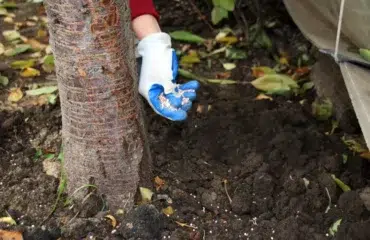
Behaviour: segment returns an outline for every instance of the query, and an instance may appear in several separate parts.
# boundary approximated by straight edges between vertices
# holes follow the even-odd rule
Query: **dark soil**
[[[168,201],[157,200],[151,205],[141,205],[123,218],[114,214],[118,221],[118,227],[114,229],[99,205],[99,197],[93,195],[81,206],[70,208],[59,207],[52,217],[44,222],[56,200],[59,180],[44,173],[42,159],[34,160],[37,147],[53,152],[59,152],[61,123],[59,106],[38,107],[22,112],[0,111],[0,214],[5,217],[7,212],[18,221],[15,229],[24,232],[24,239],[185,239],[198,240],[204,239],[217,240],[249,239],[294,240],[298,239],[317,240],[332,238],[328,232],[331,225],[338,219],[342,219],[338,232],[333,239],[369,239],[370,233],[369,207],[370,203],[369,178],[369,162],[349,152],[340,138],[345,134],[339,129],[332,135],[325,134],[331,129],[331,122],[319,122],[312,116],[310,104],[316,95],[314,91],[307,93],[304,104],[300,103],[301,98],[277,97],[272,100],[254,100],[258,93],[251,85],[224,86],[220,85],[204,85],[199,92],[199,97],[187,121],[182,123],[172,123],[158,116],[147,107],[149,134],[156,175],[167,181],[165,187],[156,194],[155,199],[166,197],[171,199],[175,213],[167,218],[160,210],[168,206]],[[187,28],[197,32],[207,28],[187,3],[176,3],[169,7],[167,2],[158,0],[158,7],[164,16],[162,20],[165,30]],[[235,80],[251,81],[250,66],[257,62],[267,66],[272,60],[268,53],[256,49],[247,60],[241,61],[232,75]],[[307,44],[289,19],[283,21],[284,25],[280,30],[286,38],[282,40],[277,32],[275,41],[292,47],[286,51],[293,51],[296,44]],[[331,174],[335,175],[351,187],[352,191],[344,192],[333,181]],[[201,106],[210,107],[209,111],[195,111]],[[200,67],[197,71],[203,75],[211,74]],[[209,12],[208,6],[199,6],[202,11]],[[343,162],[342,154],[348,154],[347,163]],[[326,213],[330,194],[330,209]],[[182,227],[175,221],[188,225]],[[15,228],[3,225],[3,229]]]

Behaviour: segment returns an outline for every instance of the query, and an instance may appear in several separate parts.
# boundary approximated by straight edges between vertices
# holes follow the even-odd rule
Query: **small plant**
[[[215,25],[219,23],[221,20],[226,19],[228,18],[229,12],[230,12],[234,11],[235,5],[235,0],[212,0],[214,6],[211,15],[212,19],[212,23]]]

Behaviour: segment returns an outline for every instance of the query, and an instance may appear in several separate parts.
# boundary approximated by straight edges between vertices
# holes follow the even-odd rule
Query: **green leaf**
[[[351,191],[350,187],[343,182],[339,179],[337,178],[336,177],[333,173],[331,176],[335,182],[344,192]]]
[[[46,159],[51,159],[55,157],[55,154],[49,153],[47,154],[45,154],[44,157]]]
[[[45,86],[47,87],[43,87],[36,89],[26,91],[26,94],[31,96],[35,96],[45,94],[50,94],[56,91],[59,88],[56,86]]]
[[[221,0],[220,3],[220,7],[221,7],[229,11],[234,11],[235,5],[235,0]]]
[[[44,57],[42,62],[43,62],[42,66],[43,70],[49,73],[54,71],[55,68],[54,57],[53,55],[48,55]]]
[[[212,0],[213,5],[216,6],[221,6],[221,1],[224,1],[222,0]]]
[[[9,79],[7,77],[3,76],[0,75],[0,85],[5,86],[7,86],[9,82]]]
[[[332,236],[334,236],[337,231],[338,231],[338,227],[340,226],[342,219],[337,219],[339,220],[335,221],[329,229],[329,234]]]
[[[23,53],[31,49],[32,48],[31,45],[27,44],[20,44],[18,45],[13,49],[6,50],[4,54],[6,56],[13,56],[17,55],[21,53]]]
[[[3,33],[2,33],[6,41],[12,41],[20,38],[21,36],[19,32],[15,30],[5,30],[7,31],[3,31]]]
[[[190,32],[186,31],[178,30],[180,31],[175,31],[168,34],[174,39],[180,41],[190,42],[195,43],[202,43],[206,40],[205,39],[201,37]]]
[[[308,90],[312,89],[314,87],[314,83],[310,81],[311,82],[307,82],[302,85],[302,90],[305,92]]]
[[[38,160],[43,154],[43,153],[42,149],[37,149],[37,150],[34,156],[34,160]]]
[[[53,94],[49,94],[48,97],[48,102],[53,105],[56,103],[57,95]]]
[[[7,2],[0,4],[0,8],[9,8],[7,9],[17,8],[17,4],[14,2]]]
[[[223,19],[228,17],[228,11],[226,9],[216,6],[212,9],[211,16],[212,22],[214,25],[218,24],[222,19],[223,21]]]
[[[11,63],[11,67],[14,69],[23,69],[27,68],[32,67],[35,65],[36,60],[32,59],[28,60],[22,60],[14,61]]]
[[[258,89],[266,92],[270,94],[274,94],[283,95],[299,87],[297,83],[290,77],[288,75],[280,74],[266,74],[261,77],[258,78],[251,82],[251,83],[254,87]]]
[[[359,53],[361,57],[365,60],[370,62],[370,51],[369,49],[365,49],[361,48],[360,50],[359,48]]]
[[[247,55],[246,51],[240,49],[232,48],[227,48],[225,53],[225,57],[231,59],[243,59],[247,58]]]
[[[325,121],[329,119],[332,116],[333,112],[333,107],[332,103],[329,99],[325,99],[321,101],[317,100],[316,101],[312,103],[312,112],[315,117],[319,120],[321,121]]]

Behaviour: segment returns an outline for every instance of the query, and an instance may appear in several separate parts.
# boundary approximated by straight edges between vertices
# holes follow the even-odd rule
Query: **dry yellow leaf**
[[[185,223],[180,223],[182,222],[175,221],[178,225],[182,227],[186,227],[196,229],[198,228],[196,226],[192,226]]]
[[[0,230],[0,239],[5,240],[23,240],[23,238],[22,233],[13,231]]]
[[[273,98],[271,97],[266,95],[261,93],[262,94],[260,94],[254,99],[257,100],[271,100],[272,102]]]
[[[1,55],[5,52],[5,48],[3,44],[1,42],[0,45],[0,55]]]
[[[107,218],[111,220],[111,224],[114,229],[117,225],[117,221],[115,217],[111,215],[106,215],[105,218]]]
[[[21,98],[22,100],[23,94],[23,93],[20,88],[12,88],[11,87],[10,92],[8,96],[8,101],[13,102],[18,102]]]
[[[35,50],[42,50],[46,49],[47,45],[43,44],[38,41],[34,39],[28,39],[26,43],[30,45],[31,45],[31,47]]]
[[[23,71],[22,69],[22,72],[19,74],[23,77],[33,77],[40,76],[40,71],[36,69],[29,67],[27,69],[26,67]]]
[[[15,220],[11,217],[10,216],[8,217],[1,217],[0,219],[0,223],[3,223],[11,225],[16,225],[16,224]]]
[[[171,216],[174,212],[173,208],[171,206],[167,206],[169,207],[162,209],[162,213],[163,213],[168,216]]]
[[[37,33],[37,37],[36,38],[40,39],[41,38],[45,38],[47,35],[47,31],[43,30],[44,29],[39,29]]]
[[[279,63],[283,65],[289,65],[289,61],[288,61],[287,57],[282,57],[279,59]]]
[[[165,184],[165,181],[158,176],[156,176],[154,180],[154,181],[156,185],[156,189],[157,191],[161,189]]]
[[[370,160],[370,152],[364,152],[360,154],[361,157],[365,159]]]
[[[224,43],[228,45],[231,45],[237,42],[238,42],[238,41],[237,37],[233,36],[225,36],[227,37],[222,37],[215,40],[220,43]]]
[[[14,23],[14,19],[11,17],[6,17],[2,20],[6,23],[10,23],[8,24]]]

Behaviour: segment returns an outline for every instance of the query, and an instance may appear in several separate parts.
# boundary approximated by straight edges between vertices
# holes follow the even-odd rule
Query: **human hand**
[[[169,35],[161,32],[148,35],[139,42],[137,51],[142,58],[142,63],[139,80],[139,93],[144,97],[155,112],[164,117],[173,121],[184,121],[187,117],[187,111],[192,107],[192,102],[196,97],[196,90],[200,87],[199,82],[194,80],[183,84],[177,84],[176,79],[178,71],[178,61],[174,49],[171,48],[171,39]]]

